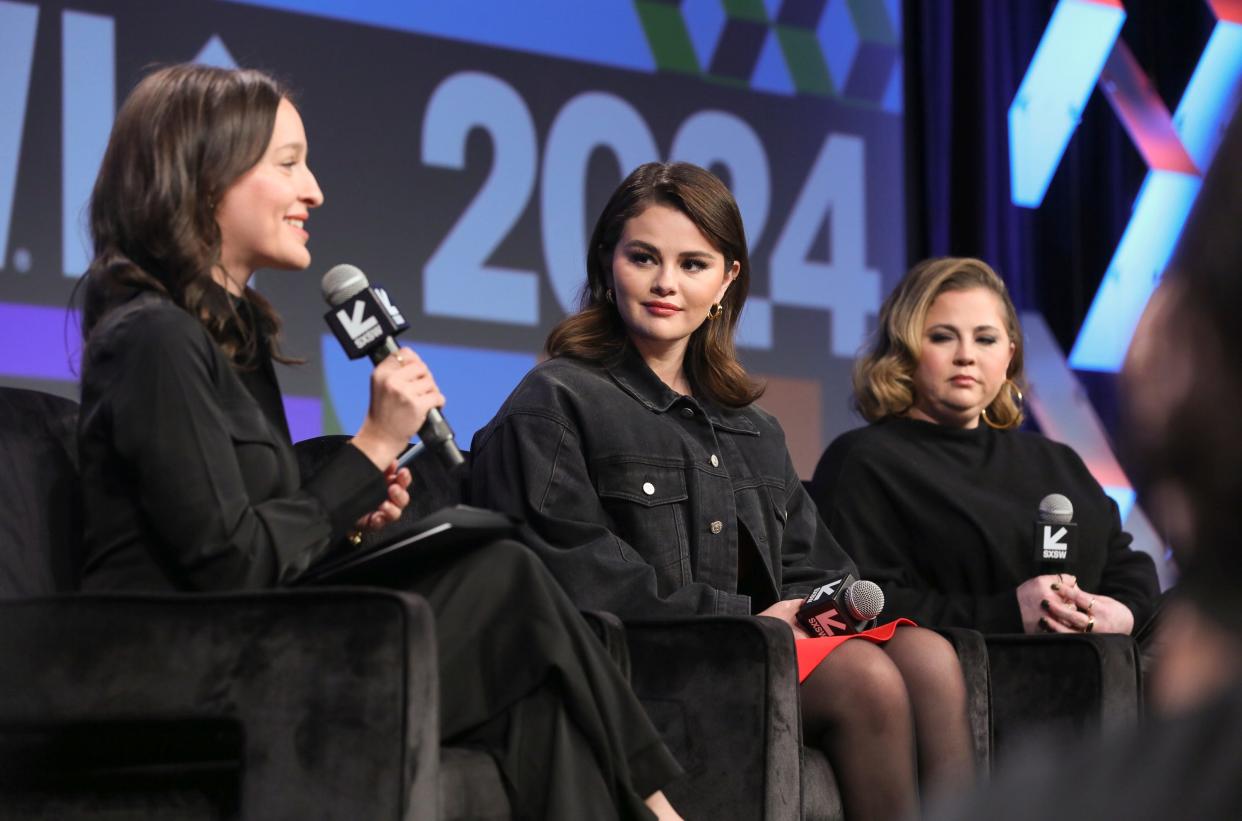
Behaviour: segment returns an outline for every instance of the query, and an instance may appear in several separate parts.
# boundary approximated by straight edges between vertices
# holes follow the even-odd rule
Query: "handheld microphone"
[[[377,365],[399,349],[393,337],[410,327],[382,287],[371,285],[363,272],[353,265],[341,264],[330,269],[322,278],[321,289],[330,309],[325,315],[325,320],[350,358],[355,359],[367,356]],[[426,420],[418,432],[420,439],[435,452],[446,469],[452,471],[466,462],[455,441],[453,431],[436,407],[427,412]]]
[[[812,591],[796,615],[796,619],[806,632],[817,637],[858,634],[874,626],[876,618],[884,609],[885,597],[880,587],[873,582],[855,579],[850,573],[842,578],[824,585]]]
[[[1077,526],[1073,522],[1073,506],[1068,497],[1054,493],[1044,497],[1039,506],[1038,518],[1034,526],[1035,560],[1043,575],[1069,572],[1070,565],[1076,552],[1077,536]]]

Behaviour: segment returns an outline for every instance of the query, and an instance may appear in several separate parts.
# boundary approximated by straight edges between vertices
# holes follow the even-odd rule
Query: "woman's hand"
[[[408,491],[412,478],[410,471],[406,468],[398,468],[394,460],[384,473],[388,484],[387,491],[388,498],[375,510],[359,519],[355,526],[356,532],[377,531],[399,519],[411,499]]]
[[[1024,632],[1029,634],[1043,632],[1083,632],[1088,618],[1077,613],[1072,597],[1077,591],[1077,582],[1074,576],[1062,573],[1038,576],[1029,579],[1017,588],[1016,594]]]
[[[390,464],[422,426],[430,409],[444,406],[446,400],[440,392],[428,367],[415,352],[408,348],[402,348],[379,363],[372,372],[370,402],[366,419],[352,442],[381,469]]]
[[[1077,610],[1081,616],[1085,616],[1090,624],[1089,632],[1131,634],[1134,627],[1134,617],[1132,612],[1127,606],[1112,598],[1101,594],[1093,594],[1075,587],[1069,601]]]
[[[805,600],[804,597],[779,601],[757,614],[759,616],[777,619],[788,624],[793,632],[795,640],[811,638],[796,621],[796,614]]]

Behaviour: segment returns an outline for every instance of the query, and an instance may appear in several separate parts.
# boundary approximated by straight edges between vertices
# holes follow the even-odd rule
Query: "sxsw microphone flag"
[[[325,320],[349,357],[355,359],[364,357],[387,337],[394,336],[409,327],[401,313],[393,304],[385,290],[378,285],[363,289],[340,305],[329,310],[325,315]]]

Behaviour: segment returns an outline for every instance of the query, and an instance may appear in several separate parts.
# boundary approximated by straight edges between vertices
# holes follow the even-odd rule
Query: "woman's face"
[[[918,366],[913,376],[915,400],[909,416],[952,427],[973,428],[978,425],[981,413],[995,398],[1004,384],[1015,347],[1006,330],[1003,305],[998,295],[985,287],[943,292],[935,299],[926,315],[921,340],[922,348]]]
[[[323,195],[307,164],[307,142],[302,121],[296,109],[288,100],[282,99],[277,110],[272,135],[264,156],[226,191],[217,208],[216,217],[221,233],[221,260],[227,279],[223,284],[232,292],[239,294],[254,271],[260,268],[302,269],[310,265],[311,257],[306,245],[310,236],[304,227],[310,210],[323,203]]]
[[[711,305],[722,300],[728,287],[738,273],[741,264],[735,261],[726,271],[724,257],[685,214],[674,208],[655,203],[628,221],[611,257],[611,276],[616,305],[630,338],[644,356],[658,355],[666,359],[668,353],[683,356],[690,335],[705,321]]]

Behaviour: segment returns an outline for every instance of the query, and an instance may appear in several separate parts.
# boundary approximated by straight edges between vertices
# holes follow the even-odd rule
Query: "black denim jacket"
[[[563,357],[537,365],[520,383],[490,423],[475,435],[472,446],[472,501],[523,518],[536,537],[530,540],[579,607],[609,610],[627,618],[716,613],[751,614],[751,598],[738,593],[738,547],[741,527],[750,535],[765,566],[768,600],[799,596],[854,566],[822,523],[789,458],[782,429],[772,416],[754,406],[732,410],[677,393],[665,385],[632,350],[603,366]]]

